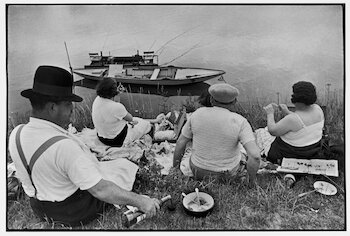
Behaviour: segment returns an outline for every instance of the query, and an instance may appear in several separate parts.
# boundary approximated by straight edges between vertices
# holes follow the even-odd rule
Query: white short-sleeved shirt
[[[182,130],[182,135],[192,139],[192,153],[191,160],[195,166],[208,170],[219,172],[233,169],[239,165],[241,158],[240,150],[238,145],[239,141],[243,145],[251,141],[256,141],[251,127],[247,120],[239,114],[232,112],[224,108],[213,106],[215,107],[201,107],[194,112],[184,126]]]
[[[104,98],[97,96],[94,101],[92,107],[92,120],[99,136],[104,138],[111,139],[115,138],[123,129],[128,122],[123,119],[128,113],[124,105],[118,102],[112,101],[114,100]]]
[[[35,163],[32,170],[32,178],[37,191],[37,199],[48,201],[62,201],[73,194],[77,189],[86,190],[97,184],[102,178],[97,165],[83,150],[74,140],[69,138],[58,141],[48,148],[38,159]],[[67,136],[67,131],[55,124],[48,121],[31,117],[29,123],[24,126],[20,135],[20,140],[23,151],[28,164],[30,163],[30,159],[36,150],[47,140],[55,136]],[[28,196],[32,197],[36,194],[28,174],[19,156],[16,144],[15,138],[19,125],[11,133],[9,140],[9,151],[16,168],[16,173],[22,183],[24,190]]]

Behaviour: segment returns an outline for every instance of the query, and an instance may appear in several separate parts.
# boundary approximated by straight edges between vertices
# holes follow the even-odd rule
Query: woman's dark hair
[[[96,87],[96,91],[97,95],[103,98],[111,98],[119,94],[118,86],[116,82],[111,78],[104,78]]]
[[[198,98],[198,102],[203,106],[208,107],[212,107],[212,105],[210,101],[210,98],[211,96],[208,91],[209,90],[205,90],[205,92],[204,90]]]
[[[292,88],[293,88],[293,92],[291,100],[292,103],[303,103],[306,105],[310,105],[315,103],[317,99],[316,89],[314,85],[312,83],[304,81],[300,81],[300,82],[295,83]]]

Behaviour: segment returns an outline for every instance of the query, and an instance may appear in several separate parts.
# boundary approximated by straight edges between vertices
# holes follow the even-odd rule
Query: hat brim
[[[63,101],[68,101],[79,102],[83,101],[83,98],[77,95],[73,94],[69,96],[63,96],[58,98]],[[34,92],[32,89],[26,89],[21,92],[21,95],[26,98],[30,98],[29,99],[35,96],[45,95],[43,94]]]

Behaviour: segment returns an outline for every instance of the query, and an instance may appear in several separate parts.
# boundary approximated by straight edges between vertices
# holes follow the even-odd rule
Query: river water
[[[7,37],[8,109],[9,115],[15,112],[23,112],[30,109],[29,102],[20,96],[20,91],[32,86],[34,72],[39,65],[55,65],[69,70],[69,65],[64,45],[66,41],[72,67],[81,67],[89,62],[88,52],[102,52],[106,54],[127,56],[135,54],[137,50],[144,51],[153,50],[159,54],[160,64],[171,62],[172,65],[226,70],[225,80],[240,90],[240,101],[252,100],[275,101],[277,95],[279,101],[289,101],[292,83],[302,80],[311,81],[317,86],[319,97],[324,100],[330,90],[336,96],[341,96],[344,83],[343,26],[343,9],[337,5],[124,5],[10,5],[7,14]],[[75,92],[88,99],[93,99],[95,91],[78,87]],[[166,102],[170,104],[179,102],[178,98],[165,99],[153,96],[142,100]]]

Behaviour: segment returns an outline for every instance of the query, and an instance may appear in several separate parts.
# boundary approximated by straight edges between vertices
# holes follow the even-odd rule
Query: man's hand
[[[149,218],[155,216],[157,212],[160,208],[160,202],[159,200],[155,198],[151,198],[144,196],[139,196],[142,198],[141,203],[141,207],[139,207],[140,210],[146,214],[147,218]]]
[[[248,174],[246,175],[242,178],[241,179],[241,184],[245,185],[243,186],[248,186],[248,188],[254,188],[256,184],[256,177],[257,176],[253,177]]]
[[[252,177],[254,176],[249,176],[248,181],[248,187],[250,188],[254,188],[256,184],[256,176]]]

